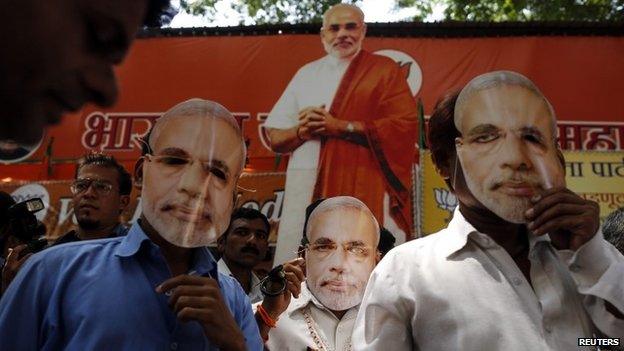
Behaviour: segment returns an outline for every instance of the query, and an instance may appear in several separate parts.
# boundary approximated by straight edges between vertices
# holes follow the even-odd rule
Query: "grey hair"
[[[160,126],[167,123],[170,119],[187,116],[195,116],[210,117],[224,121],[233,128],[240,140],[242,148],[242,157],[240,171],[244,169],[247,153],[244,137],[240,128],[236,120],[229,110],[220,104],[214,101],[197,98],[193,98],[177,104],[167,111],[156,121],[148,135],[148,144],[153,146],[153,141],[156,140],[160,133]]]
[[[327,23],[327,20],[330,14],[334,12],[336,10],[342,8],[347,8],[352,10],[356,12],[360,18],[361,22],[364,23],[364,13],[360,8],[356,6],[351,4],[340,3],[333,6],[326,11],[323,15],[323,20],[322,24],[324,28]]]
[[[471,96],[480,91],[501,86],[517,86],[522,87],[532,92],[538,97],[542,99],[547,106],[551,116],[551,127],[553,140],[556,140],[556,115],[554,109],[548,100],[533,82],[523,75],[516,72],[503,70],[485,73],[474,78],[461,90],[456,102],[454,112],[454,120],[456,128],[461,131],[458,121],[462,115],[464,106]]]
[[[354,197],[348,196],[336,196],[324,200],[313,210],[308,219],[306,228],[306,232],[309,236],[311,225],[317,216],[323,213],[333,211],[339,209],[351,209],[360,211],[369,216],[373,221],[375,228],[376,237],[375,248],[379,244],[380,236],[380,225],[370,209],[360,200]]]
[[[603,225],[602,230],[605,239],[613,245],[624,255],[624,207],[621,207],[609,214],[606,218]]]

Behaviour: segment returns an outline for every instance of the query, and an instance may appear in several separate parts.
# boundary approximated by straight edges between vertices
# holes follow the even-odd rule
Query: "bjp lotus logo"
[[[458,204],[457,198],[448,189],[442,188],[434,188],[435,199],[436,201],[437,207],[441,209],[449,212],[449,216],[445,220],[446,223],[448,223],[452,217],[453,212]]]

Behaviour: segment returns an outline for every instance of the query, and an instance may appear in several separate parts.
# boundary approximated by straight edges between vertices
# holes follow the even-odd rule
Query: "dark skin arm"
[[[169,305],[180,321],[185,322],[195,320],[203,326],[206,337],[221,350],[246,350],[246,346],[244,336],[233,317],[231,312],[223,300],[218,284],[214,279],[208,277],[194,276],[184,274],[167,280],[156,288],[157,293],[172,291],[169,301]]]
[[[303,258],[298,258],[288,262],[283,265],[285,274],[286,274],[287,284],[286,290],[280,295],[272,297],[270,296],[265,296],[262,305],[272,319],[277,320],[282,313],[286,310],[289,305],[291,300],[291,296],[298,298],[301,291],[301,284],[305,279],[303,268],[305,261]],[[258,312],[256,312],[256,319],[261,335],[264,340],[268,339],[268,336],[270,329],[263,321]]]
[[[594,237],[600,227],[599,214],[599,207],[596,202],[585,200],[565,187],[558,187],[547,190],[538,197],[532,199],[533,207],[527,211],[525,215],[529,221],[528,228],[538,235],[549,233],[553,246],[560,250],[567,249],[575,251]],[[605,301],[607,310],[619,319],[624,319],[624,314],[609,302]]]

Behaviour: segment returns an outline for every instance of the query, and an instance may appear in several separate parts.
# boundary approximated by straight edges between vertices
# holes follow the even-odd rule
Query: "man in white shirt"
[[[498,71],[476,77],[456,96],[448,96],[438,104],[430,120],[429,141],[435,164],[457,197],[459,204],[448,227],[437,233],[405,244],[390,252],[372,274],[358,315],[353,337],[356,350],[570,350],[577,349],[578,338],[594,338],[604,336],[619,338],[624,337],[624,257],[605,241],[600,230],[598,205],[575,194],[565,187],[563,158],[556,144],[556,119],[551,105],[533,83],[525,77],[514,72]]]
[[[229,227],[225,232],[218,240],[218,248],[221,258],[218,262],[218,269],[221,273],[232,276],[239,282],[250,299],[251,303],[255,303],[262,300],[263,296],[260,290],[260,281],[253,271],[253,269],[266,255],[268,248],[268,240],[270,229],[270,224],[266,216],[257,210],[249,208],[238,208],[232,213]]]
[[[301,283],[304,279],[302,267],[304,260],[300,258],[284,265],[289,288],[281,295],[274,297],[267,297],[259,307],[256,315],[263,338],[268,339],[265,344],[269,350],[351,350],[351,335],[358,309],[368,278],[379,258],[379,226],[374,216],[364,203],[352,197],[340,196],[314,203],[315,209],[307,211],[308,217],[302,243],[305,243],[305,265],[307,280]],[[264,313],[268,320],[261,318]],[[291,300],[291,293],[295,298]]]
[[[364,202],[392,233],[403,243],[412,230],[410,190],[411,184],[411,171],[415,153],[404,145],[415,145],[418,129],[416,102],[397,63],[386,57],[369,53],[361,48],[366,32],[363,12],[354,5],[338,4],[329,9],[324,15],[321,37],[323,45],[328,55],[305,65],[297,72],[270,113],[264,125],[268,130],[271,150],[280,153],[291,153],[288,165],[283,213],[279,226],[275,263],[281,263],[294,258],[303,226],[306,206],[315,199],[343,195],[353,196]]]

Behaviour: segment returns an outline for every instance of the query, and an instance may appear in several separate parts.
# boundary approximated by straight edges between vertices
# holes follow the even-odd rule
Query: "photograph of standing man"
[[[399,243],[410,237],[412,225],[410,190],[415,151],[411,149],[417,139],[417,110],[415,100],[406,81],[406,76],[397,63],[386,57],[369,53],[361,48],[366,32],[363,12],[355,5],[337,4],[324,13],[320,36],[327,55],[302,67],[295,75],[270,113],[264,125],[268,130],[271,149],[278,153],[291,153],[288,166],[283,213],[279,228],[275,263],[280,263],[293,258],[298,244],[298,235],[303,228],[305,208],[314,199],[345,195],[352,196],[362,200],[390,231],[397,235]]]

